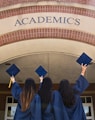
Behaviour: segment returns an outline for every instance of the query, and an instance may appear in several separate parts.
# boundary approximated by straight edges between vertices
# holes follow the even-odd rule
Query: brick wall
[[[39,2],[46,1],[50,2],[48,1],[61,2],[74,3],[84,4],[89,5],[93,5],[94,7],[95,3],[95,0],[16,0],[18,1],[14,0],[0,0],[0,7],[3,7],[17,4],[22,3],[35,2]]]

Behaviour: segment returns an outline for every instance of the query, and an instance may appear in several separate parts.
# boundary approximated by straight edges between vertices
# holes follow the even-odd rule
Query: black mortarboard
[[[40,66],[34,71],[40,76],[45,76],[47,73],[47,71],[41,66]]]
[[[20,69],[14,64],[13,64],[5,71],[11,76],[16,76],[20,71]]]
[[[79,62],[80,66],[83,62],[83,65],[88,64],[86,65],[90,64],[91,60],[92,62],[92,58],[90,58],[87,54],[83,52],[80,57],[76,60],[78,64]]]

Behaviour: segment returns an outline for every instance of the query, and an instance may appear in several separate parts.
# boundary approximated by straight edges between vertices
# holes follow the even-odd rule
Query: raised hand
[[[83,75],[84,76],[87,68],[87,64],[83,65],[83,62],[81,65],[82,70],[81,71],[81,75]]]

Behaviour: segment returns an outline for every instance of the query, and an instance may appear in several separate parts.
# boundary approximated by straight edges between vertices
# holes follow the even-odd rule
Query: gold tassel
[[[11,86],[11,79],[8,86],[9,89]]]

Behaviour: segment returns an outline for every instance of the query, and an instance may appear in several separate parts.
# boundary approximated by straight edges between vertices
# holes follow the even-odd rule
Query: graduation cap
[[[11,76],[16,76],[20,71],[20,69],[14,64],[13,64],[5,71]],[[9,89],[11,86],[11,79],[8,86]]]
[[[40,66],[34,71],[40,76],[45,76],[47,73],[47,71],[41,66]]]
[[[75,61],[81,65],[83,62],[83,65],[87,64],[88,66],[92,60],[92,58],[87,55],[87,54],[83,52],[81,55],[81,56]]]
[[[13,64],[5,71],[11,76],[16,76],[20,71],[20,69],[14,64]]]

